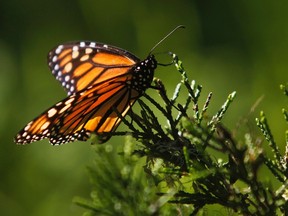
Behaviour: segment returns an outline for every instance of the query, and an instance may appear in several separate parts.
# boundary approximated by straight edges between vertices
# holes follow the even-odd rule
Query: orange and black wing
[[[149,55],[145,60],[141,61],[136,57],[127,51],[114,47],[92,42],[80,42],[61,45],[49,53],[49,65],[53,73],[68,92],[68,97],[50,108],[25,126],[15,137],[15,142],[19,144],[24,144],[47,138],[48,138],[52,144],[60,144],[70,142],[76,140],[86,140],[92,132],[99,135],[103,142],[109,139],[108,135],[100,136],[106,133],[113,132],[117,127],[125,115],[134,103],[151,84],[157,63],[153,55]]]
[[[120,81],[115,82],[108,82],[90,87],[87,89],[76,93],[68,97],[50,108],[28,124],[25,128],[21,130],[15,138],[15,142],[21,144],[26,144],[46,138],[53,144],[61,144],[78,140],[86,140],[92,132],[99,136],[106,132],[111,132],[115,130],[121,121],[121,117],[119,117],[119,112],[124,117],[125,115],[132,106],[139,95],[137,91],[128,88],[122,83],[126,80]],[[106,141],[111,137],[104,135],[102,142]]]
[[[62,85],[68,93],[70,95],[78,91],[80,91],[90,86],[113,79],[115,77],[120,76],[126,73],[128,69],[136,63],[141,61],[137,57],[125,50],[112,46],[94,42],[83,42],[68,43],[60,45],[49,52],[48,59],[48,64],[53,74]]]

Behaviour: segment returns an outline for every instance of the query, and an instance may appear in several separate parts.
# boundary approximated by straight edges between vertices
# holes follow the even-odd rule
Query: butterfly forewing
[[[140,61],[137,57],[122,49],[95,42],[78,42],[74,43],[69,43],[64,45],[60,45],[49,52],[48,59],[48,64],[53,74],[62,85],[68,93],[70,95],[78,91],[80,91],[92,85],[102,82],[104,82],[116,76],[125,74],[127,70],[136,63]]]
[[[119,83],[110,83],[109,88],[104,91],[103,89],[108,86],[98,85],[68,97],[55,105],[43,113],[38,117],[32,121],[15,137],[15,142],[24,144],[47,138],[49,139],[52,144],[61,144],[76,140],[86,140],[92,132],[96,133],[98,135],[113,131],[117,128],[121,120],[117,113],[121,113],[123,117],[131,107],[138,96],[137,92],[132,89],[134,96],[132,96],[124,86]],[[109,101],[105,99],[108,95]]]

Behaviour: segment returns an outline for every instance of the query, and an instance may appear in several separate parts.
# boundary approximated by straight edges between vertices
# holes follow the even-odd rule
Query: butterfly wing
[[[92,42],[79,42],[79,43],[60,45],[49,53],[49,65],[53,73],[68,92],[68,97],[50,108],[28,124],[21,130],[15,138],[15,142],[19,144],[24,144],[47,138],[53,144],[61,144],[76,140],[86,140],[92,132],[101,137],[100,141],[105,142],[110,138],[105,133],[113,132],[117,127],[121,121],[120,113],[123,118],[134,103],[151,84],[157,63],[153,55],[149,55],[145,60],[141,61],[136,57],[127,51],[114,47]]]
[[[68,43],[57,47],[49,52],[48,59],[48,64],[53,74],[62,85],[68,93],[70,95],[78,91],[80,91],[88,87],[108,80],[126,73],[128,68],[140,61],[137,57],[125,50],[116,47],[94,42],[77,42],[75,43]]]
[[[86,90],[78,92],[70,96],[53,106],[31,122],[27,124],[27,126],[19,132],[14,141],[19,144],[26,144],[46,138],[53,144],[61,144],[77,140],[87,140],[92,132],[101,137],[101,135],[106,132],[110,132],[115,130],[121,121],[121,117],[119,117],[119,112],[124,117],[139,96],[139,93],[133,89],[126,88],[121,81],[117,80],[117,82],[108,82],[90,87]],[[106,141],[111,137],[104,135],[102,142]],[[123,82],[127,82],[124,79]]]

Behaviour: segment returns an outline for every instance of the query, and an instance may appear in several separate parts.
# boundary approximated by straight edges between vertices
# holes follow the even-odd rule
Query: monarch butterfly
[[[46,138],[53,144],[62,144],[77,140],[84,141],[88,139],[91,133],[97,134],[101,143],[105,142],[111,137],[106,132],[113,132],[121,122],[121,116],[124,117],[135,102],[145,91],[151,84],[157,64],[155,57],[151,53],[154,48],[177,29],[184,26],[178,26],[153,47],[147,58],[142,61],[134,55],[123,49],[100,43],[85,41],[60,45],[50,51],[48,55],[48,64],[53,74],[62,85],[68,93],[68,97],[59,102],[48,109],[29,123],[16,135],[15,140],[16,144],[26,144]]]

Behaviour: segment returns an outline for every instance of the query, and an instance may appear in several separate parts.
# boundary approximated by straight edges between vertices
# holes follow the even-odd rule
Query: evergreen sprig
[[[95,167],[89,168],[93,188],[90,201],[79,197],[74,201],[88,210],[87,215],[196,215],[207,211],[207,206],[214,205],[225,207],[230,214],[241,215],[267,215],[288,214],[288,179],[288,131],[286,131],[286,151],[282,154],[277,144],[265,115],[262,111],[256,121],[274,156],[270,158],[263,149],[263,143],[260,138],[247,133],[243,136],[243,140],[234,138],[231,132],[223,125],[222,120],[235,97],[237,92],[232,92],[217,112],[213,115],[209,115],[207,111],[212,97],[212,93],[208,94],[204,105],[200,106],[199,101],[202,91],[202,86],[198,84],[194,80],[190,82],[181,61],[175,54],[171,54],[177,70],[181,76],[180,81],[176,86],[174,93],[170,98],[167,94],[164,84],[158,79],[154,79],[155,87],[158,91],[162,101],[156,100],[146,94],[138,102],[141,108],[140,113],[129,112],[130,120],[118,115],[128,127],[130,136],[137,140],[137,146],[135,140],[129,138],[121,149],[122,154],[117,156],[117,151],[112,151],[113,147],[108,144],[96,146]],[[268,183],[258,176],[260,167],[266,167],[273,179]],[[163,124],[159,119],[156,110],[167,119],[167,124]],[[184,104],[179,103],[179,96],[187,95]],[[282,90],[287,97],[287,86],[281,85]],[[284,119],[288,122],[287,111],[283,108]],[[115,132],[114,135],[124,135],[128,132]],[[279,181],[278,187],[273,185],[273,181]]]

